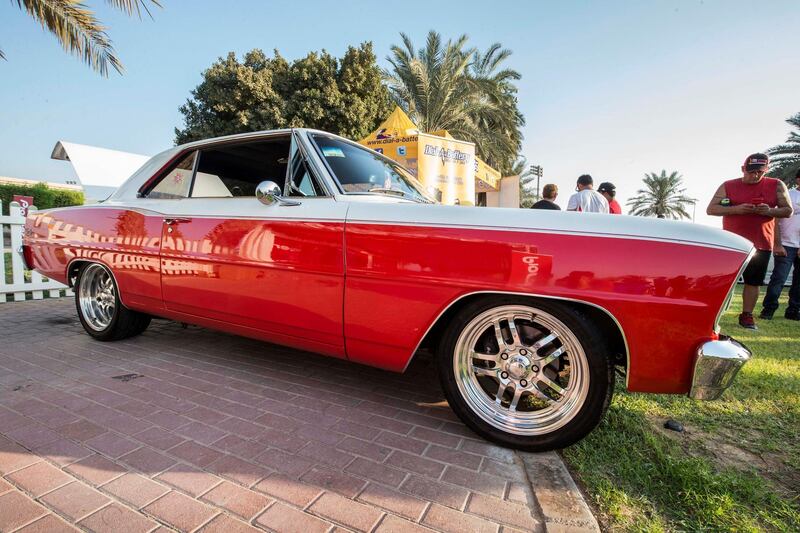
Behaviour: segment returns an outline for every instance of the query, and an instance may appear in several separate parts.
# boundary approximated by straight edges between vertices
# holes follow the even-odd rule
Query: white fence
[[[22,239],[25,220],[22,209],[17,202],[11,202],[9,209],[10,215],[3,215],[2,202],[0,202],[0,260],[0,304],[7,302],[10,294],[12,301],[20,301],[32,298],[41,299],[45,297],[45,291],[49,297],[58,297],[72,294],[71,290],[66,286],[58,282],[45,278],[37,272],[25,269],[22,257]]]

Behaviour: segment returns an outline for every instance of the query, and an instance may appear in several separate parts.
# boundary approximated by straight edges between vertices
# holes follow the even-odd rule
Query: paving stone
[[[48,510],[34,502],[18,491],[10,491],[0,496],[0,531],[12,531],[46,514]]]
[[[414,427],[410,434],[412,437],[452,448],[456,448],[461,440],[460,438],[440,431],[417,426],[419,427]]]
[[[255,485],[253,489],[288,502],[298,507],[303,508],[307,506],[311,501],[319,495],[322,490],[320,487],[303,483],[296,480],[280,474],[273,474]]]
[[[60,439],[41,446],[34,449],[35,453],[41,457],[62,466],[78,461],[93,454],[92,450],[84,447],[66,439]]]
[[[73,521],[76,521],[107,504],[110,501],[109,498],[86,485],[78,481],[76,481],[55,490],[47,494],[40,499],[42,502]]]
[[[84,444],[99,452],[112,458],[116,459],[139,448],[141,445],[126,437],[121,436],[111,432],[108,432],[104,434],[87,440]]]
[[[506,480],[502,478],[484,473],[480,473],[454,466],[448,466],[445,471],[441,479],[444,481],[468,488],[474,491],[480,492],[499,497],[503,497],[505,493]]]
[[[426,479],[416,476],[411,476],[401,485],[400,490],[410,493],[423,499],[457,509],[462,509],[469,492],[465,489]]]
[[[211,504],[222,508],[247,520],[251,519],[269,504],[273,500],[251,490],[246,489],[229,482],[225,481],[202,495],[201,499]]]
[[[102,533],[116,533],[122,531],[129,533],[145,533],[151,530],[159,524],[152,520],[117,503],[112,503],[80,521],[79,525],[93,532]]]
[[[520,528],[524,530],[535,530],[542,524],[531,515],[531,511],[527,506],[493,497],[480,494],[473,494],[468,503],[466,510],[470,513],[481,516],[490,520]]]
[[[300,457],[275,449],[269,449],[255,458],[255,461],[274,470],[292,477],[299,477],[313,467],[315,463],[308,458]]]
[[[33,449],[63,438],[58,433],[42,425],[33,423],[10,431],[3,431],[7,436],[26,448]]]
[[[434,529],[447,533],[462,533],[467,531],[477,533],[495,533],[499,530],[499,525],[478,517],[435,504],[432,504],[421,523]]]
[[[395,451],[386,461],[386,464],[433,478],[438,478],[445,469],[445,465],[436,461],[399,451]]]
[[[84,419],[82,419],[59,427],[55,430],[65,437],[74,440],[83,442],[108,432],[105,428],[92,423]]]
[[[345,470],[350,473],[388,485],[395,487],[399,486],[407,476],[407,472],[378,463],[358,457]]]
[[[134,451],[119,458],[120,461],[138,470],[151,477],[152,477],[174,465],[177,461],[145,446]]]
[[[8,475],[7,479],[11,481],[23,490],[36,498],[54,489],[73,481],[74,479],[57,468],[45,462],[39,462]]]
[[[100,455],[94,455],[87,458],[67,466],[65,469],[74,475],[96,486],[101,485],[127,472],[126,468]]]
[[[101,490],[105,491],[130,504],[137,508],[141,508],[169,491],[169,489],[138,474],[132,473],[128,473],[102,486]]]
[[[443,462],[461,466],[462,467],[477,471],[481,464],[482,460],[481,456],[437,445],[430,445],[424,453],[424,456]]]
[[[172,491],[143,508],[144,511],[171,526],[182,531],[191,531],[203,524],[216,515],[218,511],[189,497],[174,491]]]
[[[223,457],[223,453],[192,441],[187,441],[169,450],[169,454],[173,455],[199,467],[203,468]]]
[[[256,518],[255,523],[263,528],[280,533],[324,533],[328,531],[332,525],[328,522],[278,502],[277,502]]]
[[[415,523],[408,521],[393,515],[386,515],[383,520],[376,529],[374,533],[431,533],[433,530]]]
[[[324,489],[330,490],[351,498],[358,494],[367,482],[339,471],[320,468],[314,468],[299,479],[304,482],[318,487]]]
[[[225,455],[207,466],[208,470],[222,476],[230,479],[249,488],[271,473],[271,471],[243,460],[231,455]]]
[[[377,445],[374,443],[352,437],[347,437],[336,445],[338,449],[343,450],[380,462],[384,461],[390,454],[392,450],[384,446]]]
[[[81,531],[76,528],[68,524],[60,518],[53,514],[48,514],[18,530],[14,533],[71,533]]]
[[[179,464],[172,467],[168,470],[158,475],[155,480],[162,482],[182,490],[192,496],[196,497],[223,481],[218,477],[185,464]]]
[[[0,476],[40,461],[42,459],[29,451],[21,446],[6,439],[0,436]]]
[[[422,454],[429,445],[427,442],[404,436],[399,436],[393,433],[381,432],[375,440],[375,442],[381,444],[394,448],[417,454]]]
[[[413,521],[417,521],[427,506],[427,502],[400,492],[372,483],[358,496],[358,500],[372,505],[377,506],[407,518]]]
[[[261,530],[233,518],[227,515],[221,514],[199,529],[196,533],[259,533]]]
[[[343,468],[353,460],[354,456],[351,454],[334,449],[330,445],[312,441],[297,453],[308,458],[313,458],[316,462],[327,464],[336,467]]]
[[[364,505],[334,493],[326,492],[309,507],[308,511],[320,516],[333,522],[339,523],[349,528],[359,531],[369,532],[384,513],[370,506]]]
[[[169,431],[159,427],[150,427],[144,431],[134,434],[133,438],[154,448],[162,451],[173,447],[184,441],[185,439],[176,435]]]

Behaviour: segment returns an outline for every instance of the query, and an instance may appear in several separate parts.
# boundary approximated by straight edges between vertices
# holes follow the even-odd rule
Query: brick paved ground
[[[0,531],[147,531],[167,529],[234,532],[265,530],[314,532],[341,531],[475,531],[486,532],[539,531],[557,523],[548,516],[548,502],[539,502],[528,481],[539,477],[515,453],[478,439],[458,421],[442,398],[429,361],[417,360],[404,376],[197,328],[156,320],[143,336],[117,343],[93,342],[80,328],[71,298],[0,305]],[[556,455],[551,453],[542,471],[564,469]],[[576,490],[563,492],[568,503],[584,504]]]

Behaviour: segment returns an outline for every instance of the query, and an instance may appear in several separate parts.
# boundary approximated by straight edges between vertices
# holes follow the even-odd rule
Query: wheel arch
[[[68,286],[74,289],[74,282],[81,268],[88,264],[95,263],[100,264],[106,268],[110,272],[115,284],[117,288],[118,297],[123,306],[125,305],[123,298],[123,292],[113,269],[104,261],[93,258],[89,259],[89,258],[78,257],[71,260],[68,264],[66,270]]]
[[[627,373],[630,361],[630,351],[623,328],[614,316],[606,309],[599,305],[580,300],[552,296],[503,291],[477,291],[462,295],[451,302],[432,323],[420,341],[406,364],[406,369],[419,350],[434,350],[446,327],[457,313],[464,307],[477,300],[490,296],[504,295],[513,296],[519,296],[529,299],[533,304],[537,301],[553,301],[566,305],[583,313],[604,332],[610,332],[608,339],[609,348],[614,358],[614,364],[625,367]]]

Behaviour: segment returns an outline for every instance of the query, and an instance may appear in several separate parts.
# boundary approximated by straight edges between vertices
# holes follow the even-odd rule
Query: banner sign
[[[16,202],[22,207],[23,215],[27,217],[28,208],[34,205],[34,199],[32,196],[14,195],[13,194],[12,201]]]

